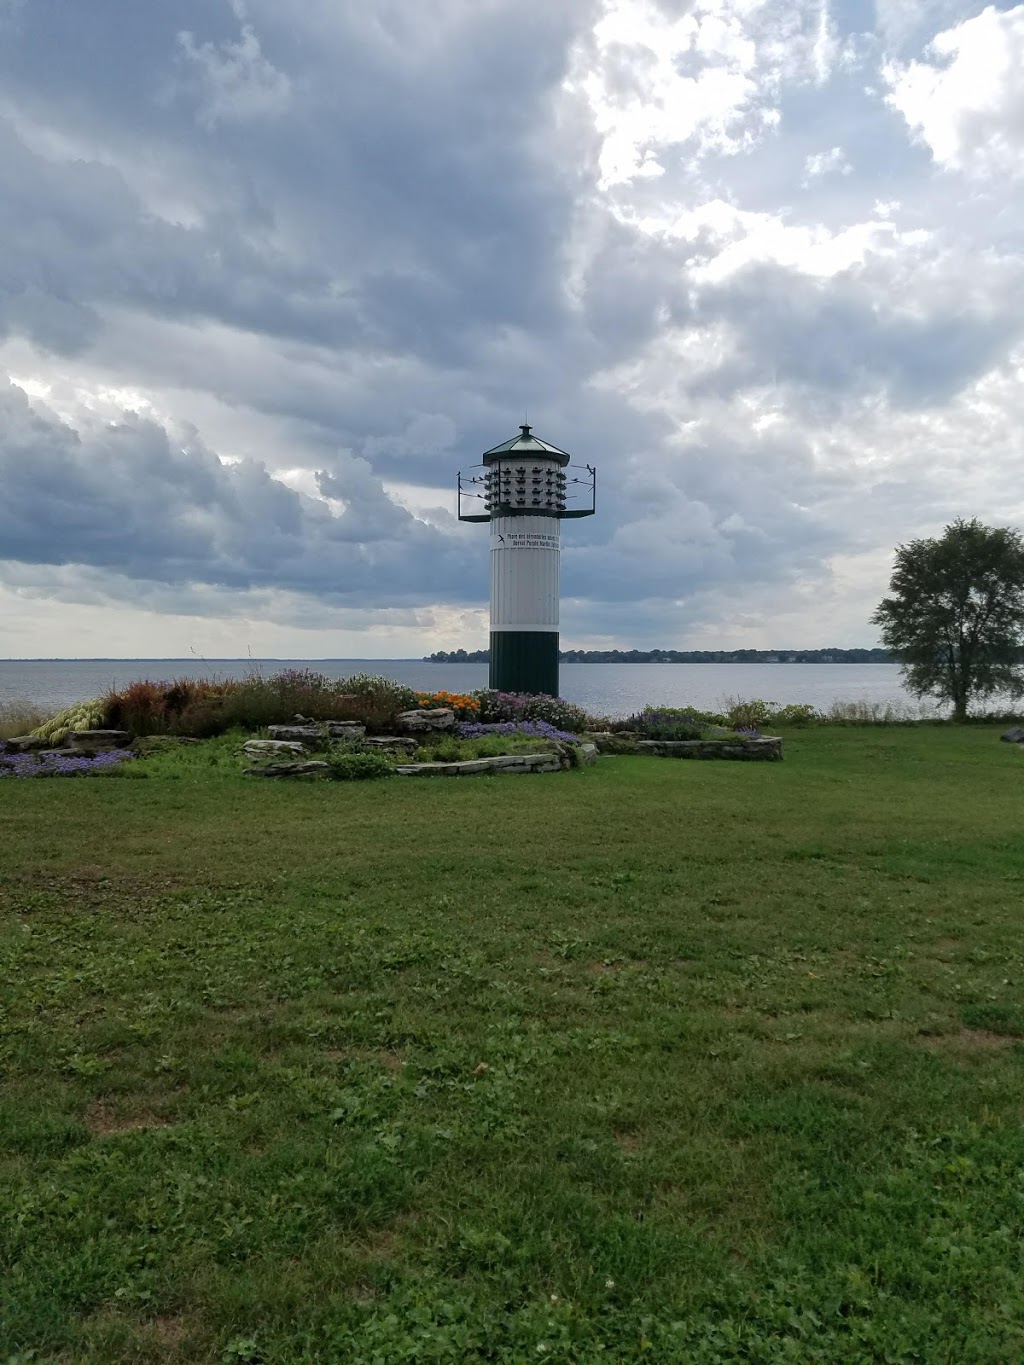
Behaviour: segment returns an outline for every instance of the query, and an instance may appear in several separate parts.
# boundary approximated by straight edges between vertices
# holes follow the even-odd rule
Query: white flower
[[[615,1286],[615,1280],[608,1278],[605,1282],[605,1287],[608,1289],[613,1289]]]

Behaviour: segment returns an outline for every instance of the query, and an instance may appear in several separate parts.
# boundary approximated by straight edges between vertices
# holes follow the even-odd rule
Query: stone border
[[[782,739],[778,737],[740,738],[733,740],[720,739],[673,741],[641,740],[636,743],[637,753],[682,759],[726,759],[756,761],[781,761],[783,757]]]
[[[597,732],[590,735],[600,752],[621,756],[641,755],[687,759],[723,759],[757,761],[781,761],[783,757],[783,743],[781,737],[761,736],[756,738],[727,733],[721,737],[693,740],[647,740],[636,738],[632,732]]]
[[[461,777],[503,773],[516,774],[558,772],[591,765],[597,762],[598,750],[595,744],[586,742],[576,746],[559,744],[557,749],[543,753],[506,755],[446,763],[442,762],[398,765],[394,771],[398,777]],[[246,770],[246,776],[284,778],[326,773],[330,765],[325,760],[304,762],[284,762]]]
[[[575,747],[577,758],[573,756],[570,745],[559,745],[558,751],[536,754],[514,754],[447,763],[442,762],[400,765],[394,770],[398,776],[472,776],[493,773],[537,773],[563,771],[579,766],[590,766],[596,762],[598,754],[597,745],[587,742]]]

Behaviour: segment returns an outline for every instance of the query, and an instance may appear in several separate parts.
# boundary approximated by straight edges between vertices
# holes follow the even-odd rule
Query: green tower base
[[[559,684],[559,635],[557,631],[491,631],[490,636],[489,673],[489,688],[505,691],[557,696]]]

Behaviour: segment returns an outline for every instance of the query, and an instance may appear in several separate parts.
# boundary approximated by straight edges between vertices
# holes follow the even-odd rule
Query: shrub
[[[697,737],[711,726],[726,726],[728,717],[720,713],[705,711],[689,706],[681,707],[654,706],[648,705],[643,711],[628,718],[624,721],[614,722],[610,727],[613,731],[630,730],[647,732],[647,725],[652,724],[665,729],[675,726],[692,728],[697,731]],[[668,735],[651,735],[650,738],[674,738]]]
[[[739,698],[730,701],[726,716],[727,724],[734,728],[758,728],[772,724],[777,705],[760,699],[745,699]]]
[[[485,724],[507,723],[524,719],[524,708],[528,699],[527,694],[504,692],[493,689],[484,689],[476,694],[479,705],[479,722]]]
[[[772,723],[778,726],[799,727],[818,723],[825,718],[813,705],[804,703],[778,706],[774,709],[772,716]]]
[[[352,719],[363,723],[371,733],[383,733],[393,730],[397,713],[417,707],[416,693],[410,688],[391,679],[377,675],[360,674],[337,682],[336,686],[353,699],[348,705],[347,713],[322,718],[329,719]]]
[[[225,728],[233,725],[252,730],[273,724],[290,722],[297,714],[316,721],[356,719],[359,701],[346,682],[309,669],[288,669],[266,677],[255,670],[232,689],[224,703]]]
[[[577,736],[583,734],[589,726],[589,718],[584,708],[563,699],[540,696],[530,698],[525,709],[524,718],[533,721],[544,721],[564,732]]]
[[[730,700],[726,718],[727,723],[736,729],[742,729],[784,726],[801,726],[818,723],[826,718],[814,706],[805,703],[793,704],[784,704],[766,701],[762,699],[745,699],[739,698]]]
[[[109,694],[104,702],[107,723],[140,736],[163,734],[214,737],[234,728],[252,731],[277,723],[287,723],[299,714],[314,721],[351,720],[363,722],[372,732],[392,728],[397,712],[416,706],[416,694],[410,689],[387,678],[360,675],[347,679],[334,679],[310,669],[288,669],[265,677],[257,670],[242,679],[216,682],[183,678],[170,683],[140,680]]]
[[[544,721],[569,734],[577,736],[585,732],[591,722],[583,708],[564,699],[541,695],[501,692],[488,689],[477,694],[480,704],[479,720],[483,723],[502,723],[531,720]]]
[[[137,736],[164,734],[190,734],[189,724],[196,716],[197,708],[222,715],[225,699],[241,686],[233,681],[214,682],[183,677],[172,682],[156,682],[149,680],[138,680],[121,689],[112,689],[104,700],[105,722],[112,727],[127,730]],[[206,734],[219,733],[229,725],[218,721],[205,730]]]
[[[681,715],[676,710],[646,707],[645,710],[632,718],[632,728],[646,738],[656,740],[691,740],[700,738],[707,725],[690,716]]]
[[[406,685],[381,675],[358,674],[339,681],[338,686],[342,686],[345,692],[362,700],[371,699],[393,705],[396,711],[415,708],[417,693]]]
[[[389,777],[395,772],[393,766],[386,756],[378,752],[366,752],[331,753],[327,758],[328,766],[327,776],[332,780],[341,781],[370,780]]]

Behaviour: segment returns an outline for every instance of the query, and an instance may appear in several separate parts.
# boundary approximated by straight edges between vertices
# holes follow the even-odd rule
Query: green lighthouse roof
[[[563,467],[569,463],[571,458],[567,452],[538,438],[533,434],[530,425],[525,423],[521,425],[519,435],[490,449],[483,454],[482,461],[485,465],[493,464],[503,458],[553,458]]]

